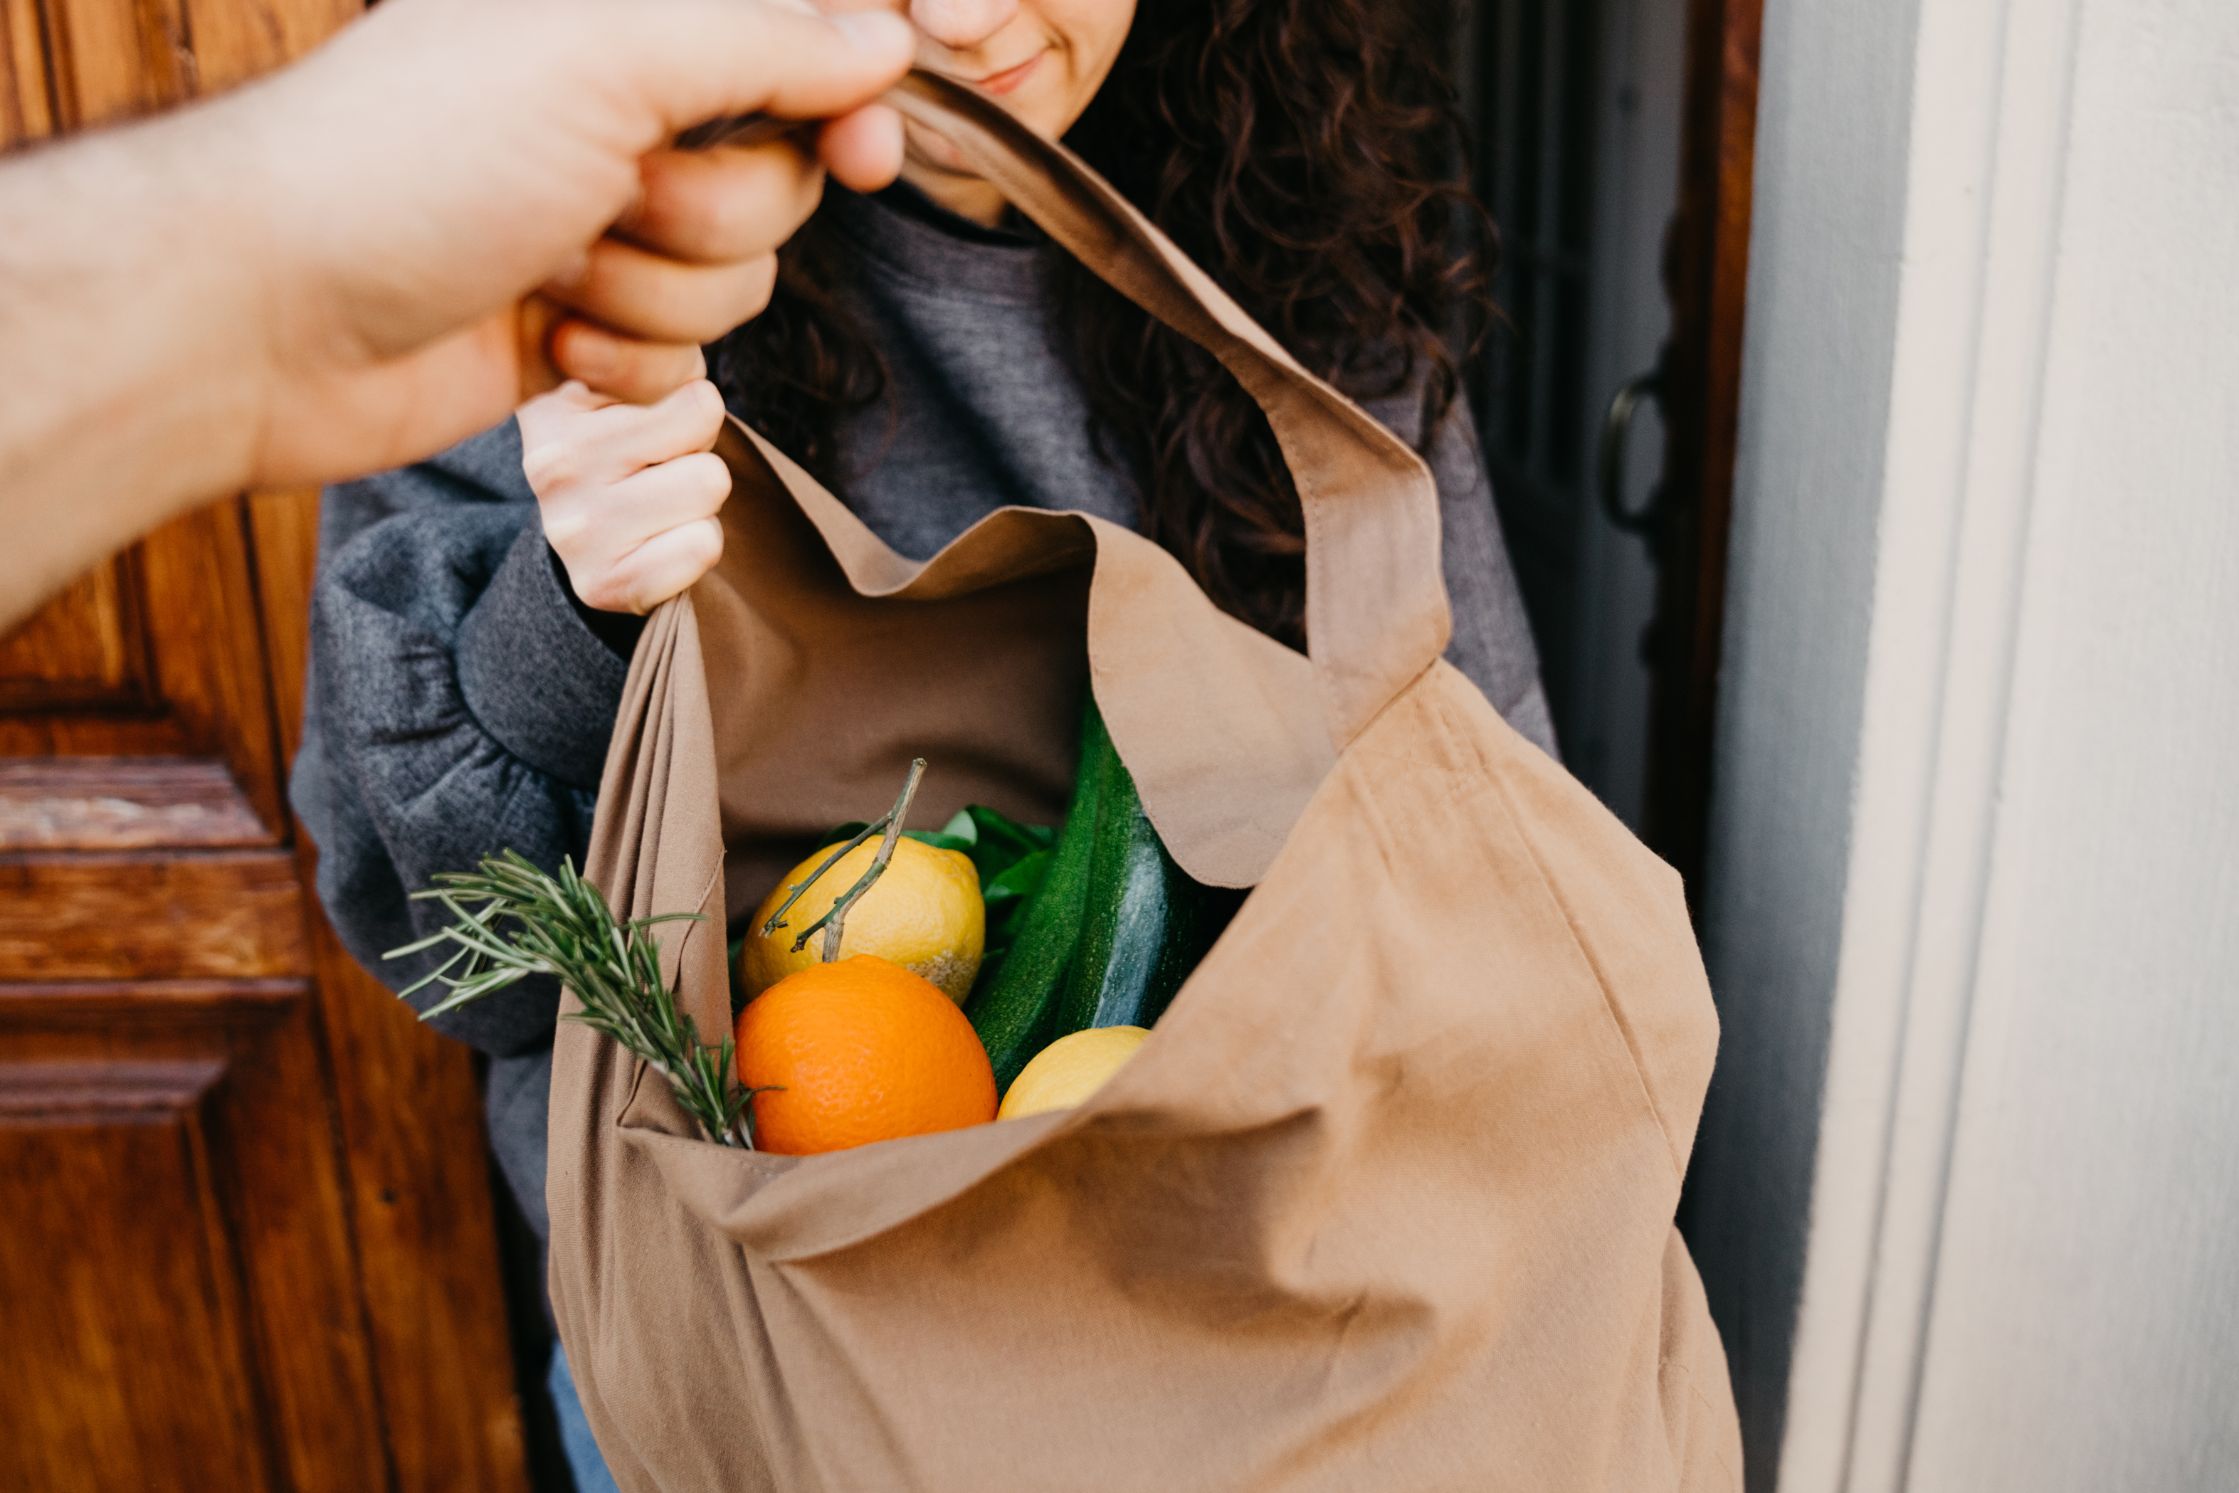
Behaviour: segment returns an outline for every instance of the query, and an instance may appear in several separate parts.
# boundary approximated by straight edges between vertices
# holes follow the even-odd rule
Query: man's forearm
[[[234,190],[246,166],[229,152],[223,105],[41,148],[0,163],[0,380],[0,587],[0,632],[110,551],[199,500],[223,494],[245,481],[255,438],[261,378],[258,279],[243,253],[255,232],[242,215],[253,195]]]
[[[388,0],[305,60],[186,113],[0,161],[0,632],[83,569],[189,504],[259,482],[306,484],[412,462],[489,424],[518,402],[528,367],[520,306],[541,289],[563,309],[538,359],[617,398],[653,402],[700,375],[701,347],[763,309],[779,247],[813,208],[825,168],[859,191],[890,183],[901,163],[901,122],[873,101],[906,70],[916,37],[903,17],[874,10],[831,17],[742,0],[517,0],[507,5]],[[812,156],[789,136],[686,156],[669,143],[693,124],[760,113],[821,124]]]

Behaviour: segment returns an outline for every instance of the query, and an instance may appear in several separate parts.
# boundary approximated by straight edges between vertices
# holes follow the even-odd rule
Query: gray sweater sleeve
[[[1438,491],[1441,511],[1442,564],[1452,609],[1452,634],[1446,657],[1481,690],[1507,723],[1551,756],[1559,755],[1531,628],[1501,528],[1473,421],[1464,400],[1455,400],[1432,435],[1426,454]],[[1371,402],[1366,408],[1404,438],[1413,440],[1424,423],[1419,391],[1395,399]]]
[[[547,869],[585,850],[597,783],[628,663],[590,630],[565,590],[520,474],[517,438],[510,423],[427,463],[329,490],[325,498],[304,733],[290,792],[319,850],[318,891],[330,918],[352,955],[393,988],[416,981],[432,960],[385,961],[382,954],[442,926],[441,909],[408,898],[441,871],[469,869],[485,856],[510,847]],[[559,996],[552,982],[532,979],[438,1021],[445,1033],[500,1056],[529,1052],[550,1043]],[[441,993],[414,997],[423,1008]]]

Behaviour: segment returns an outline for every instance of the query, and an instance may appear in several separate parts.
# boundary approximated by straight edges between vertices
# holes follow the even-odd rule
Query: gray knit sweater
[[[394,986],[422,972],[382,961],[380,954],[433,930],[438,914],[406,894],[505,847],[548,867],[586,848],[598,779],[628,666],[623,652],[585,620],[543,538],[521,468],[518,431],[511,421],[426,463],[329,490],[323,512],[307,715],[292,798],[319,847],[318,891],[351,953]],[[851,293],[888,364],[889,398],[842,429],[843,498],[893,548],[923,558],[992,509],[1007,504],[1083,510],[1132,526],[1138,509],[1134,484],[1097,454],[1079,387],[1053,343],[1046,294],[1054,250],[1044,243],[961,225],[900,190],[871,200],[834,190],[825,206],[857,250]],[[1523,733],[1551,748],[1551,729],[1530,636],[1467,418],[1457,406],[1429,445],[1443,505],[1444,568],[1455,611],[1451,659]],[[486,1100],[492,1148],[528,1219],[544,1235],[547,1092],[558,993],[547,982],[528,982],[442,1019],[441,1030],[492,1055]],[[1419,399],[1410,393],[1370,409],[1409,441],[1420,435]]]

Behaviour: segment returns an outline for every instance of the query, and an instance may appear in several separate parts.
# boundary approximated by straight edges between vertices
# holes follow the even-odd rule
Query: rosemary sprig
[[[725,1145],[752,1148],[751,1092],[736,1083],[733,1040],[703,1045],[690,1015],[680,1010],[660,971],[660,951],[649,930],[662,923],[699,920],[696,912],[618,921],[595,886],[582,879],[569,859],[554,877],[511,850],[484,859],[475,871],[438,874],[434,886],[413,896],[438,903],[455,918],[451,926],[385,956],[393,960],[449,945],[457,950],[448,961],[401,994],[408,996],[435,983],[449,994],[421,1016],[424,1021],[495,993],[532,974],[550,974],[575,992],[583,1008],[570,1017],[603,1033],[667,1077],[679,1103],[711,1139]]]

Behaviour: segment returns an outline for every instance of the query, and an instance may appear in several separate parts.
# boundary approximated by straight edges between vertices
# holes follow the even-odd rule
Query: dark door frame
[[[1659,382],[1667,429],[1658,539],[1659,597],[1650,643],[1653,683],[1645,840],[1682,874],[1692,903],[1700,894],[1704,869],[1738,424],[1749,251],[1763,0],[1694,0],[1690,8],[1679,208],[1667,242],[1665,282],[1674,323]]]

